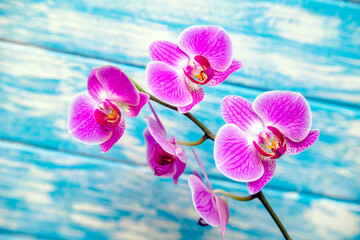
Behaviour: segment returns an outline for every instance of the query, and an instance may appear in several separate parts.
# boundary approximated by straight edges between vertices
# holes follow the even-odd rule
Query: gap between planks
[[[100,162],[105,161],[111,162],[115,164],[125,164],[134,167],[138,167],[143,169],[149,169],[147,164],[135,164],[134,162],[126,160],[121,160],[109,157],[103,156],[105,157],[100,157],[96,155],[89,154],[85,154],[81,152],[65,150],[42,146],[30,143],[13,140],[10,139],[0,138],[0,146],[2,146],[2,142],[6,144],[11,144],[9,145],[15,144],[36,149],[39,150],[43,150],[51,152],[59,152],[64,154],[71,155],[93,159]],[[276,186],[267,186],[266,189],[277,192],[295,192],[304,196],[304,197],[323,198],[330,199],[328,200],[338,201],[351,204],[355,204],[360,205],[360,200],[355,200],[346,198],[336,197],[329,195],[316,193],[304,190],[298,191],[288,188],[284,188]],[[225,181],[221,178],[219,176],[215,176],[210,174],[209,176],[215,181]],[[183,174],[183,176],[188,176],[190,172],[186,171]],[[235,184],[239,182],[231,181],[231,183]],[[244,184],[243,182],[238,184]]]
[[[24,46],[36,48],[50,51],[74,56],[78,57],[87,58],[114,63],[132,67],[145,69],[146,65],[142,64],[138,64],[124,61],[121,61],[111,58],[100,57],[88,54],[82,54],[70,51],[53,48],[40,45],[36,44],[32,44],[15,40],[7,39],[0,36],[0,41]],[[348,108],[360,109],[360,105],[353,103],[338,102],[334,100],[327,99],[323,99],[318,97],[313,97],[306,94],[303,94],[307,100],[311,100],[312,101],[341,107]],[[222,84],[230,86],[234,86],[238,87],[247,88],[251,90],[261,91],[263,92],[273,90],[271,89],[252,86],[239,83],[224,82]]]

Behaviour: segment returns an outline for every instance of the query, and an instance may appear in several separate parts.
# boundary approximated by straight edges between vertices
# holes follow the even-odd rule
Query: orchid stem
[[[219,193],[224,195],[235,200],[240,201],[250,201],[258,196],[254,195],[251,195],[244,197],[233,194],[230,193],[220,189],[216,189],[212,192],[215,193]]]
[[[195,117],[189,112],[187,113],[184,114],[184,115],[196,124],[199,128],[203,130],[203,131],[209,139],[213,140],[214,142],[215,138],[215,135],[204,125]]]
[[[184,141],[178,140],[176,140],[177,143],[181,145],[188,146],[196,146],[201,144],[208,138],[206,134],[204,134],[199,140],[191,142]]]
[[[266,209],[269,213],[279,228],[286,240],[287,239],[291,239],[291,238],[284,227],[274,211],[273,210],[270,205],[267,201],[265,197],[261,191],[254,195],[252,195],[258,198],[265,207]]]

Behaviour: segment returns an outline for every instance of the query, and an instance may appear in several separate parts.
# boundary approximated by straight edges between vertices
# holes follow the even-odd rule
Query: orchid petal
[[[195,170],[194,171],[193,169],[192,174],[196,176],[203,181],[204,181],[200,173]]]
[[[111,137],[112,133],[103,129],[102,129],[101,125],[97,123],[94,117],[94,111],[97,107],[98,103],[89,96],[85,94],[79,94],[72,103],[70,107],[68,121],[68,130],[70,134],[79,140],[85,143],[90,144],[98,144],[102,143],[107,140]]]
[[[178,179],[185,170],[186,166],[186,163],[182,162],[179,158],[175,158],[175,165],[176,171],[173,177],[173,180],[176,185],[178,181]]]
[[[203,88],[191,82],[188,82],[188,88],[193,100],[192,99],[192,103],[186,106],[182,107],[178,107],[178,111],[181,113],[186,113],[190,111],[194,106],[203,100],[204,96],[204,93]]]
[[[248,135],[243,132],[240,128],[233,124],[226,124],[220,128],[215,139],[214,148],[214,156],[216,165],[219,171],[227,177],[236,181],[245,182],[257,180],[263,175],[264,169],[260,157],[255,148],[250,140]]]
[[[176,162],[174,164],[170,163],[166,165],[162,164],[159,164],[159,160],[160,160],[165,157],[174,157],[174,156],[165,151],[158,143],[155,143],[154,147],[153,148],[153,154],[148,159],[148,163],[155,175],[166,178],[171,177],[173,177],[176,173]],[[158,170],[159,168],[163,170],[165,169],[166,170],[160,173],[156,171]],[[176,158],[175,159],[172,161],[176,161]]]
[[[88,90],[90,95],[97,101],[102,102],[107,98],[115,101],[119,101],[124,102],[131,105],[138,105],[140,98],[137,90],[134,85],[126,75],[120,68],[112,66],[100,66],[92,69],[88,78]]]
[[[158,123],[159,127],[159,133],[164,136],[165,136],[166,139],[167,135],[167,134],[165,129],[157,114],[152,105],[149,100],[148,103],[148,104],[155,118]]]
[[[190,60],[188,55],[181,50],[176,44],[168,41],[155,41],[150,45],[149,49],[150,57],[151,57],[153,61],[159,61],[164,62],[172,66],[173,67],[183,69],[189,61]]]
[[[154,153],[156,141],[151,134],[149,130],[149,128],[146,128],[143,133],[144,138],[146,143],[147,149],[147,158],[148,160],[151,159]]]
[[[210,63],[212,68],[218,71],[224,71],[230,67],[232,59],[232,44],[230,38],[224,29],[216,26],[193,26],[186,29],[180,34],[179,41],[179,47],[192,58],[198,55],[204,56]]]
[[[222,100],[221,109],[222,115],[226,123],[230,123],[234,124],[240,128],[244,132],[251,135],[256,135],[263,130],[264,127],[262,121],[256,114],[252,109],[251,103],[245,99],[239,96],[227,96]]]
[[[159,145],[167,152],[170,154],[175,155],[176,153],[175,154],[176,145],[174,144],[172,144],[167,140],[166,131],[164,135],[164,133],[161,128],[161,127],[156,120],[150,117],[147,117],[149,130],[151,134]]]
[[[225,198],[221,196],[216,196],[215,194],[215,200],[219,215],[219,219],[222,235],[222,237],[224,237],[226,232],[226,226],[228,222],[229,216],[229,209],[228,207],[226,198]]]
[[[148,102],[149,98],[149,95],[145,93],[139,92],[140,100],[138,104],[136,105],[131,105],[120,103],[120,105],[122,108],[123,112],[126,117],[130,117],[133,118],[137,116],[144,105]]]
[[[311,146],[312,144],[316,142],[319,137],[320,133],[318,129],[314,129],[316,130],[311,130],[306,138],[300,142],[294,142],[287,138],[286,140],[286,144],[287,148],[286,154],[291,155],[299,154],[301,152],[305,150]]]
[[[149,165],[152,170],[153,170],[154,174],[155,175],[159,177],[168,178],[173,177],[176,172],[176,169],[173,163],[171,166],[167,165],[163,165],[159,164],[155,161],[156,155],[155,155],[151,157],[151,158],[148,162]],[[162,173],[157,173],[157,171],[159,168],[163,170],[165,168],[166,170]],[[173,180],[175,184],[176,184],[175,180]]]
[[[146,70],[147,81],[150,89],[152,93],[164,101],[177,106],[184,106],[189,104],[193,101],[190,93],[186,85],[185,76],[183,72],[178,71],[166,63],[162,62],[155,61],[148,64]]]
[[[125,130],[125,120],[124,116],[121,115],[121,119],[117,127],[115,127],[110,138],[106,141],[104,143],[100,144],[100,149],[102,153],[104,153],[110,150],[113,145],[120,139],[123,134]]]
[[[213,77],[206,85],[209,86],[215,86],[220,84],[226,80],[228,76],[234,72],[235,71],[241,68],[242,64],[242,62],[238,60],[234,59],[233,59],[231,64],[229,68],[225,71],[215,71],[215,75]]]
[[[183,148],[179,144],[175,143],[176,144],[175,153],[175,154],[179,159],[181,161],[184,163],[188,162],[187,161],[185,152]]]
[[[302,141],[309,133],[311,126],[311,112],[310,107],[305,98],[299,93],[287,91],[271,91],[260,94],[253,102],[253,110],[263,121],[266,126],[273,126],[280,130],[285,137],[297,142]]]
[[[108,96],[107,89],[105,89],[99,81],[96,75],[96,70],[97,72],[98,67],[94,67],[96,68],[91,69],[90,73],[88,77],[88,91],[91,97],[99,102],[103,102]]]
[[[198,163],[200,168],[201,169],[204,176],[207,182],[208,186],[208,187],[210,190],[211,192],[212,190],[212,186],[208,177],[205,171],[205,169],[200,159],[196,153],[193,147],[191,147],[191,148],[196,160],[197,160]],[[201,177],[199,178],[203,181]]]
[[[275,172],[276,166],[276,160],[274,159],[268,159],[263,161],[262,161],[264,168],[264,173],[258,180],[250,182],[247,183],[249,192],[250,194],[254,194],[258,192],[270,181],[273,176]]]
[[[219,215],[217,207],[213,195],[206,186],[204,182],[196,176],[191,174],[188,178],[188,182],[192,193],[192,198],[194,206],[199,215],[202,217],[205,222],[214,227],[216,227],[220,225]]]

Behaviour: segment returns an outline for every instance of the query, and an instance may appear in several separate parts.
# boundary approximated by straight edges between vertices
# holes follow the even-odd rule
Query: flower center
[[[109,100],[105,100],[105,101],[99,104],[97,109],[94,112],[94,117],[98,124],[99,123],[104,130],[108,131],[112,131],[118,124],[121,118],[121,114],[119,110],[114,103],[113,103]]]
[[[175,156],[170,154],[163,150],[159,144],[156,144],[155,147],[154,161],[159,165],[154,168],[155,175],[160,176],[164,175],[169,172],[174,164]]]
[[[253,144],[256,149],[259,153],[260,154],[265,157],[269,157],[271,159],[277,159],[281,157],[286,151],[286,146],[285,139],[283,135],[277,128],[270,126],[268,126],[268,131],[263,131],[259,134],[259,138],[258,142],[254,141],[253,140]]]
[[[192,82],[196,84],[203,85],[207,83],[212,79],[214,75],[214,71],[211,67],[209,61],[204,57],[200,55],[198,55],[194,57],[194,61],[190,60],[188,64],[183,70],[187,78]]]

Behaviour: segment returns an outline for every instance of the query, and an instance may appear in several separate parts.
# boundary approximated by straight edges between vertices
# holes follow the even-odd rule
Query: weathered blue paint
[[[230,83],[263,89],[292,89],[303,93],[310,97],[360,106],[360,96],[359,65],[360,51],[359,47],[360,5],[355,3],[339,1],[309,1],[288,3],[284,1],[208,1],[204,2],[188,0],[169,4],[166,0],[120,2],[108,0],[103,1],[37,1],[19,2],[20,1],[5,1],[0,7],[2,11],[0,18],[5,24],[0,33],[0,37],[6,40],[35,45],[61,51],[98,58],[104,58],[116,62],[145,66],[149,60],[148,47],[153,41],[166,39],[176,42],[179,33],[185,28],[194,24],[210,24],[222,26],[229,32],[234,44],[234,56],[244,61],[243,68]]]
[[[205,2],[179,1],[164,9],[168,1],[132,1],[126,4],[113,1],[1,1],[0,7],[0,163],[0,239],[149,239],[219,239],[220,229],[198,227],[196,223],[198,217],[192,204],[185,176],[198,166],[190,153],[186,173],[175,188],[169,179],[160,179],[152,175],[146,164],[142,131],[147,126],[143,116],[151,113],[146,107],[137,119],[126,119],[127,126],[125,135],[110,152],[100,155],[98,146],[87,146],[74,140],[66,131],[68,106],[77,93],[86,90],[87,75],[93,66],[113,64],[122,68],[136,80],[144,84],[144,67],[150,60],[146,49],[153,40],[165,39],[176,41],[178,33],[191,24],[219,24],[229,32],[234,43],[235,56],[244,61],[244,67],[219,87],[205,87],[206,98],[192,113],[215,132],[224,124],[220,112],[220,100],[227,95],[240,95],[252,100],[264,90],[281,89],[299,91],[308,97],[313,113],[313,127],[321,130],[320,140],[308,151],[296,156],[284,157],[279,160],[276,175],[264,189],[265,194],[294,239],[360,239],[360,160],[359,156],[360,130],[360,34],[359,5],[351,2],[337,1],[314,1],[291,3],[280,1],[213,1]],[[259,202],[239,203],[230,200],[231,216],[226,239],[280,238],[281,234]],[[202,132],[192,124],[184,117],[154,104],[170,134],[182,140],[195,140],[202,136]],[[246,194],[246,185],[228,180],[216,170],[212,156],[213,142],[207,142],[197,150],[214,185],[235,193]]]

